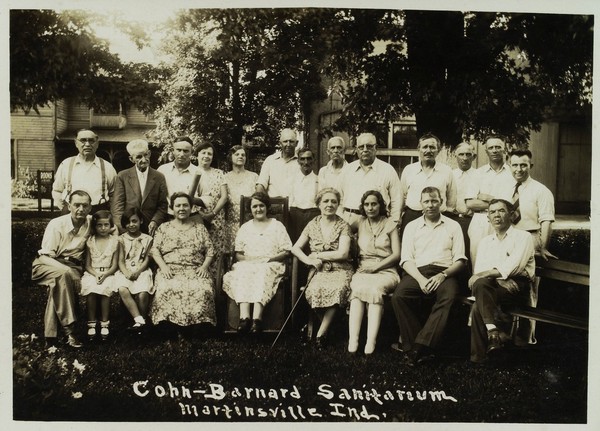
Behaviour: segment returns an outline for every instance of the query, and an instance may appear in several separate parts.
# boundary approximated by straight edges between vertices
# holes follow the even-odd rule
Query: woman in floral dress
[[[247,158],[246,150],[240,145],[235,145],[230,150],[228,154],[228,158],[232,165],[232,171],[225,173],[225,181],[228,191],[228,203],[226,207],[226,221],[225,226],[226,234],[225,252],[233,252],[236,235],[240,226],[240,202],[241,196],[251,196],[255,191],[256,184],[258,179],[258,174],[245,169]]]
[[[350,280],[354,271],[349,261],[350,237],[350,229],[348,224],[336,214],[340,200],[340,193],[331,187],[320,190],[316,197],[316,202],[320,210],[321,214],[308,223],[292,249],[292,253],[305,264],[311,266],[310,280],[305,293],[307,301],[322,317],[316,340],[318,346],[322,348],[326,343],[327,332],[338,307],[347,305]],[[311,253],[307,256],[302,249],[309,243]]]
[[[197,193],[207,209],[199,211],[206,225],[214,246],[216,258],[225,250],[225,245],[226,237],[224,228],[225,226],[225,213],[224,208],[227,202],[228,196],[223,171],[210,166],[213,160],[215,149],[210,143],[204,143],[199,146],[198,153],[198,160],[199,168],[196,174],[201,176],[198,184]]]
[[[275,295],[279,283],[285,271],[284,259],[288,256],[291,245],[291,241],[283,224],[267,215],[270,204],[269,196],[265,193],[258,192],[253,194],[249,205],[254,219],[243,224],[238,231],[235,242],[236,262],[228,273],[223,277],[223,289],[240,307],[240,324],[237,331],[244,333],[249,331],[255,333],[262,332],[262,314],[264,307]]]
[[[204,323],[216,324],[215,304],[213,284],[209,271],[214,255],[214,249],[208,233],[203,224],[190,219],[192,201],[188,194],[177,192],[170,197],[170,205],[174,212],[175,219],[160,225],[156,232],[152,249],[152,256],[158,266],[155,278],[155,294],[150,313],[153,322],[167,321],[182,326]]]

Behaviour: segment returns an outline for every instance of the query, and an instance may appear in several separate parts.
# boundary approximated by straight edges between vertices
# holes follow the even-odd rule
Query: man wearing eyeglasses
[[[356,140],[356,151],[359,159],[350,163],[343,169],[338,181],[337,188],[341,194],[340,216],[350,224],[354,222],[361,217],[359,209],[361,198],[366,191],[373,190],[379,191],[387,204],[387,208],[393,220],[399,222],[400,208],[398,198],[400,194],[400,182],[396,170],[388,163],[376,158],[376,137],[371,133],[361,133]]]
[[[281,150],[267,157],[263,163],[261,169],[256,187],[256,191],[268,193],[269,197],[285,197],[289,196],[293,178],[300,169],[295,151],[298,142],[297,131],[288,128],[281,130],[280,137],[280,142]]]
[[[62,214],[69,214],[67,198],[73,190],[83,190],[91,196],[92,201],[91,214],[101,209],[110,210],[110,200],[113,196],[116,177],[116,172],[112,164],[96,155],[99,143],[97,134],[89,129],[78,130],[75,140],[75,144],[78,150],[78,155],[65,159],[58,167],[52,189],[52,195],[58,207],[62,209]]]
[[[135,166],[120,172],[117,177],[111,211],[116,225],[122,233],[125,227],[120,222],[121,216],[126,209],[136,207],[141,211],[143,218],[141,228],[142,232],[153,235],[156,229],[167,217],[167,184],[163,174],[150,167],[150,153],[148,142],[142,139],[137,139],[128,143],[126,148],[130,156],[130,160]]]
[[[402,172],[400,180],[401,185],[400,204],[403,211],[401,233],[409,222],[423,216],[423,208],[420,201],[422,190],[426,187],[434,187],[441,191],[442,204],[440,209],[443,214],[453,213],[456,206],[456,200],[457,190],[455,180],[451,169],[448,165],[435,161],[441,149],[441,143],[438,137],[430,133],[420,136],[418,144],[419,161],[406,166]]]

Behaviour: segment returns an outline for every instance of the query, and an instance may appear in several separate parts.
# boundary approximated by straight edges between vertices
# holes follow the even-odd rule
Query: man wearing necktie
[[[121,214],[128,208],[134,207],[139,208],[143,216],[142,232],[153,235],[156,229],[167,217],[167,185],[164,175],[150,167],[150,153],[147,140],[137,139],[128,143],[127,148],[131,161],[136,166],[118,173],[111,211],[115,222],[120,232],[124,232],[124,227],[120,225]]]

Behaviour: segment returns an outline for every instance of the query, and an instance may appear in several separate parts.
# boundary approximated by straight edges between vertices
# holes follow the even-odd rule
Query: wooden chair
[[[298,265],[296,260],[290,255],[285,261],[286,269],[275,295],[265,307],[263,313],[264,332],[274,332],[279,331],[298,296],[297,275]],[[219,327],[225,332],[235,331],[239,323],[239,306],[222,291],[223,275],[230,270],[235,260],[235,256],[231,254],[224,254],[219,265],[216,278],[216,295],[217,319]],[[288,197],[272,197],[269,212],[269,216],[279,220],[287,229],[289,222]],[[250,208],[250,197],[242,196],[240,202],[240,225],[252,219]]]

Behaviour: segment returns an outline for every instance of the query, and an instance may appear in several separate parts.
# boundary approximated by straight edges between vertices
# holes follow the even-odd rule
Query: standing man
[[[56,218],[50,221],[45,230],[38,256],[32,263],[32,281],[49,288],[47,305],[44,316],[44,335],[48,344],[55,344],[58,332],[58,327],[62,326],[67,338],[66,342],[69,347],[78,348],[83,346],[74,334],[74,328],[77,318],[76,314],[80,281],[84,265],[84,254],[86,242],[91,233],[90,218],[91,198],[87,192],[80,190],[74,190],[67,199],[70,213]]]
[[[286,198],[290,192],[292,179],[295,173],[299,171],[298,159],[295,153],[295,148],[298,142],[297,131],[287,128],[281,131],[280,136],[280,140],[281,150],[267,157],[262,165],[257,184],[256,191],[265,192],[271,197],[281,196]]]
[[[356,140],[356,149],[359,159],[347,164],[340,173],[337,187],[341,194],[340,216],[350,224],[361,217],[359,209],[362,195],[368,190],[375,190],[381,193],[386,203],[391,218],[397,223],[400,216],[400,206],[398,198],[400,194],[400,182],[396,170],[388,163],[376,158],[376,137],[371,133],[361,133]]]
[[[149,166],[151,153],[149,149],[148,142],[142,139],[137,139],[128,143],[126,148],[129,154],[129,159],[135,166],[118,173],[111,210],[116,225],[122,233],[125,227],[120,222],[121,216],[126,209],[133,207],[139,208],[143,216],[142,232],[149,234],[153,236],[156,229],[167,217],[168,206],[167,201],[167,185],[164,175]]]
[[[477,170],[471,165],[476,155],[473,146],[469,143],[463,142],[456,147],[455,151],[458,167],[452,170],[457,188],[457,196],[455,212],[451,216],[452,219],[458,222],[462,230],[465,243],[465,254],[469,256],[470,245],[468,235],[468,229],[474,212],[467,207],[466,201],[475,197],[473,190],[473,183],[477,183]]]
[[[77,132],[75,143],[79,153],[77,156],[70,157],[61,162],[57,169],[52,189],[53,198],[62,210],[62,214],[69,214],[69,208],[67,199],[73,190],[84,190],[91,196],[92,202],[91,212],[93,213],[101,209],[110,210],[110,201],[113,195],[116,177],[116,172],[112,164],[96,155],[99,143],[97,134],[89,129],[82,129]]]
[[[464,252],[464,242],[461,229],[458,223],[441,214],[442,199],[440,191],[434,187],[427,187],[422,190],[420,203],[424,215],[406,225],[402,240],[400,265],[403,270],[402,278],[392,297],[392,304],[400,330],[400,336],[408,365],[414,366],[434,358],[435,349],[441,339],[445,329],[451,308],[460,292],[459,284],[456,278],[463,269],[466,258]],[[423,326],[415,312],[417,299],[423,297],[435,296],[435,302],[426,322]]]
[[[400,205],[403,210],[402,221],[402,231],[409,222],[422,216],[423,208],[420,202],[422,190],[426,187],[434,187],[440,190],[442,203],[440,208],[441,212],[453,213],[456,206],[456,198],[457,190],[452,170],[449,166],[435,161],[441,147],[441,142],[435,135],[428,133],[419,138],[418,148],[419,152],[419,161],[408,165],[402,172],[400,180],[401,187],[400,198]]]
[[[191,158],[193,146],[193,141],[188,136],[181,136],[176,138],[173,144],[173,154],[174,158],[173,162],[166,163],[158,167],[157,171],[164,175],[167,187],[167,202],[172,194],[176,192],[183,192],[190,195],[194,199],[196,195],[196,190],[192,190],[194,179],[198,170],[197,166],[191,163]],[[169,216],[173,217],[173,210],[168,207],[168,212]]]
[[[512,227],[513,205],[504,199],[492,199],[489,204],[488,217],[494,232],[481,240],[473,275],[469,280],[469,286],[476,300],[472,308],[471,335],[471,351],[470,360],[475,363],[485,363],[487,354],[502,347],[502,338],[498,326],[498,305],[510,303],[527,304],[529,300],[529,290],[535,274],[534,246],[531,235],[524,231]]]
[[[512,196],[512,191],[514,183],[510,167],[506,163],[506,145],[503,137],[492,135],[486,138],[484,142],[485,151],[488,157],[489,163],[477,169],[478,180],[472,183],[473,189],[470,193],[474,198],[467,201],[467,206],[473,213],[473,217],[468,231],[470,243],[470,252],[471,264],[475,264],[478,245],[480,240],[491,233],[491,229],[487,214],[487,210],[491,199],[498,198],[502,198],[510,201]]]
[[[336,136],[328,140],[327,147],[327,153],[330,159],[328,163],[320,169],[318,174],[319,184],[319,190],[330,187],[336,188],[337,186],[339,176],[342,170],[347,164],[345,157],[345,142],[343,138]]]
[[[292,243],[296,242],[303,230],[310,220],[320,214],[315,202],[317,192],[319,188],[318,177],[312,170],[314,157],[312,151],[307,148],[299,149],[298,156],[298,162],[300,166],[300,171],[295,174],[292,181],[292,186],[289,197],[289,232]]]

